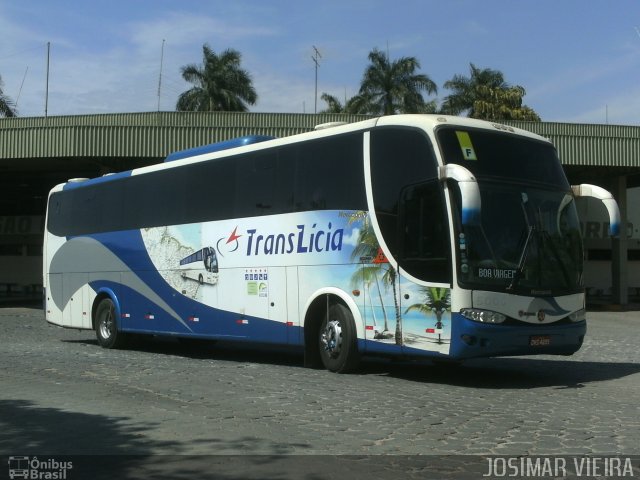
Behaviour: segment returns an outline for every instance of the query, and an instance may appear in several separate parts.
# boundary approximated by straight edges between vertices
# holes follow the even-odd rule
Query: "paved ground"
[[[93,332],[66,330],[47,325],[40,309],[0,308],[0,455],[76,455],[80,454],[173,455],[387,454],[406,455],[418,454],[543,455],[549,454],[640,455],[640,312],[589,313],[589,332],[582,350],[572,357],[536,357],[473,360],[458,368],[368,361],[358,375],[340,375],[301,368],[302,356],[264,351],[256,353],[219,344],[192,349],[173,341],[145,341],[128,350],[104,350],[97,345]]]

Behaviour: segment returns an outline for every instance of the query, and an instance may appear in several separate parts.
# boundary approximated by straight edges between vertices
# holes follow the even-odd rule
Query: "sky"
[[[202,45],[207,44],[218,53],[231,47],[242,54],[242,67],[250,73],[259,99],[249,111],[307,113],[326,108],[319,94],[326,92],[343,100],[357,94],[370,51],[375,48],[388,53],[391,60],[406,56],[417,57],[421,67],[419,72],[427,75],[438,85],[438,94],[426,97],[440,102],[450,93],[442,85],[456,74],[469,75],[469,64],[500,70],[508,83],[526,88],[524,103],[534,109],[544,121],[640,125],[640,0],[300,0],[0,0],[0,71],[4,94],[16,101],[20,117],[45,115],[47,47],[50,43],[48,115],[173,111],[179,94],[191,87],[181,77],[182,66],[202,63]],[[319,50],[316,108],[314,46]]]

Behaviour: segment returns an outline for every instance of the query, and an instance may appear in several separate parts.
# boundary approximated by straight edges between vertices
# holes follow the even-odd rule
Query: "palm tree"
[[[381,306],[384,307],[381,294],[378,285],[378,275],[386,289],[391,287],[393,295],[396,321],[395,338],[395,342],[398,346],[403,344],[402,324],[402,317],[398,297],[397,287],[398,277],[396,270],[388,261],[377,261],[376,258],[380,256],[381,250],[374,231],[368,218],[363,212],[358,212],[352,218],[353,220],[364,217],[363,228],[360,230],[357,245],[351,255],[352,260],[362,262],[362,266],[353,273],[351,279],[352,285],[358,285],[362,280],[368,288],[375,281],[377,285]],[[385,323],[384,330],[379,338],[387,338],[388,328],[386,313],[383,308]]]
[[[490,89],[499,89],[508,87],[501,72],[487,68],[481,69],[470,63],[470,77],[457,74],[450,80],[444,83],[444,87],[453,91],[453,93],[445,98],[442,107],[442,112],[447,114],[458,115],[464,112],[468,112],[469,117],[475,118],[474,105],[479,96],[478,89],[483,87]]]
[[[525,94],[524,88],[520,86],[514,86],[502,89],[493,89],[485,87],[478,88],[479,97],[474,104],[474,108],[477,118],[493,121],[506,120],[519,120],[540,121],[540,118],[534,110],[527,106],[522,104],[522,98]]]
[[[248,105],[254,105],[257,100],[257,94],[253,86],[250,74],[240,67],[241,55],[237,50],[228,49],[217,55],[206,43],[203,47],[203,65],[191,64],[182,67],[182,75],[185,80],[195,86],[180,95],[176,106],[177,111],[248,111]]]
[[[522,98],[526,92],[522,86],[511,86],[505,81],[504,76],[500,71],[487,68],[481,69],[470,63],[470,76],[456,75],[450,80],[444,83],[444,87],[453,91],[451,95],[445,97],[441,111],[446,114],[459,115],[465,112],[469,117],[490,120],[503,120],[514,119],[540,121],[539,116],[529,107],[522,105]]]
[[[372,300],[372,289],[374,285],[376,289],[380,306],[384,306],[381,289],[380,288],[379,275],[381,271],[381,266],[377,264],[371,265],[363,265],[352,275],[351,282],[352,288],[358,288],[362,281],[368,294],[374,322],[377,326],[375,311]],[[388,331],[389,333],[388,319],[386,310],[382,307],[382,313],[384,322],[383,331],[375,333],[375,338],[389,338]]]
[[[434,287],[423,287],[423,302],[409,306],[404,313],[408,313],[411,311],[417,311],[426,315],[430,314],[432,312],[436,314],[436,329],[442,329],[442,317],[445,311],[450,310],[451,306],[450,297],[450,290],[446,288]],[[438,343],[442,343],[440,335],[438,333]]]
[[[369,54],[370,65],[365,70],[359,93],[360,99],[366,106],[366,113],[388,115],[399,113],[424,113],[435,106],[435,102],[425,102],[422,92],[426,91],[429,95],[437,92],[437,86],[427,75],[415,73],[421,67],[416,57],[403,57],[391,62],[388,57],[378,49],[374,49]]]
[[[321,99],[327,103],[328,108],[319,113],[345,113],[346,101],[344,106],[337,97],[330,95],[326,93],[322,93]]]
[[[3,82],[0,76],[0,116],[7,117],[16,117],[17,113],[14,102],[10,98],[4,94],[3,89]]]
[[[355,95],[349,99],[345,99],[344,106],[337,97],[326,93],[323,93],[320,98],[327,103],[328,107],[320,113],[345,113],[354,114],[367,113],[367,104],[364,98],[360,95]]]

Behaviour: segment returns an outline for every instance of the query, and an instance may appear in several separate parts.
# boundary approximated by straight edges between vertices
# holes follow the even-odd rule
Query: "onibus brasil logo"
[[[55,480],[63,480],[67,479],[67,471],[73,469],[73,462],[69,461],[60,461],[50,458],[42,460],[37,457],[21,456],[10,456],[8,460],[9,475],[10,479],[23,478],[21,479]]]

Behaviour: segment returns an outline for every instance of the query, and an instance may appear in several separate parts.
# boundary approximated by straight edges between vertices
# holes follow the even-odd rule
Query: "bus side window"
[[[362,133],[348,134],[312,141],[300,146],[300,155],[296,167],[294,193],[295,211],[318,210],[366,210],[366,201],[362,157]]]
[[[236,217],[243,217],[260,216],[273,214],[274,187],[277,155],[275,151],[264,153],[256,153],[237,160],[239,162],[236,177],[237,186],[236,191]]]
[[[446,282],[450,281],[449,252],[448,234],[445,219],[445,208],[439,182],[435,180],[425,183],[409,187],[402,193],[400,220],[399,224],[402,241],[399,250],[399,262],[413,276],[433,281]]]
[[[290,213],[295,211],[294,203],[295,178],[299,156],[299,149],[298,145],[287,145],[282,147],[278,151],[278,157],[276,169],[274,199],[276,213]]]
[[[448,282],[451,277],[448,252],[449,238],[442,189],[437,179],[437,165],[431,143],[425,133],[417,129],[402,127],[383,127],[371,130],[371,179],[375,214],[383,237],[392,254],[406,271],[421,279],[429,281]]]

